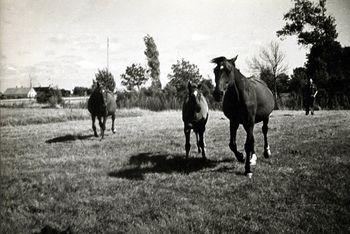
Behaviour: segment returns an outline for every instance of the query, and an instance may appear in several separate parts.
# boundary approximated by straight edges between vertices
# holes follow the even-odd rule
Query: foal
[[[202,93],[200,93],[197,86],[193,85],[188,81],[188,95],[185,100],[183,104],[182,113],[182,119],[184,123],[184,130],[186,141],[185,146],[186,154],[186,158],[188,158],[191,146],[190,143],[190,138],[191,128],[195,132],[198,150],[198,153],[202,153],[202,158],[206,160],[205,149],[204,134],[205,130],[205,126],[207,122],[208,118],[208,105],[206,100]]]

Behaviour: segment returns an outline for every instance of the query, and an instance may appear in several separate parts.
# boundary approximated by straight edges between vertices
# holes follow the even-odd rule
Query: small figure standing
[[[183,104],[182,113],[182,117],[184,124],[185,142],[186,158],[190,157],[189,156],[191,144],[190,146],[190,135],[192,128],[195,133],[197,142],[198,153],[202,153],[202,158],[206,160],[205,146],[204,135],[208,118],[208,110],[209,110],[207,102],[203,94],[199,91],[199,87],[188,82],[188,95],[185,100]]]
[[[310,79],[307,86],[306,95],[306,115],[308,115],[311,109],[311,115],[315,114],[314,113],[314,104],[315,98],[318,92],[316,87],[311,78]]]

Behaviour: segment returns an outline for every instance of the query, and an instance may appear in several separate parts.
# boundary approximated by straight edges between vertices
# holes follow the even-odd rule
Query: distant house
[[[21,88],[15,87],[17,88],[9,88],[5,91],[3,95],[5,99],[18,98],[35,98],[37,94],[37,93],[33,88],[23,87],[19,87]]]

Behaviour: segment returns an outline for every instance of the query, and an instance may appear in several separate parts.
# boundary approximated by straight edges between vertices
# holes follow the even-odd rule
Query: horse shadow
[[[207,159],[205,160],[200,157],[195,158],[193,157],[187,159],[181,154],[157,153],[140,153],[130,157],[128,164],[126,168],[109,172],[108,175],[111,177],[124,178],[134,180],[143,180],[145,174],[154,173],[177,173],[188,174],[205,169],[213,169],[219,164],[223,162],[229,162],[233,161],[228,159],[220,160],[213,160]],[[219,171],[219,169],[215,171]]]
[[[76,134],[78,135],[67,134],[67,135],[54,138],[50,139],[45,141],[45,143],[49,143],[49,144],[53,143],[64,142],[80,140],[83,140],[88,139],[94,136],[93,134],[88,135],[84,135]]]

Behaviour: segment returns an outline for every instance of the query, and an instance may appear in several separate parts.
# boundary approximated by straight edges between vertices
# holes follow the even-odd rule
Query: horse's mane
[[[216,63],[217,64],[227,60],[226,57],[222,56],[218,57],[217,57],[211,60],[212,63]]]

